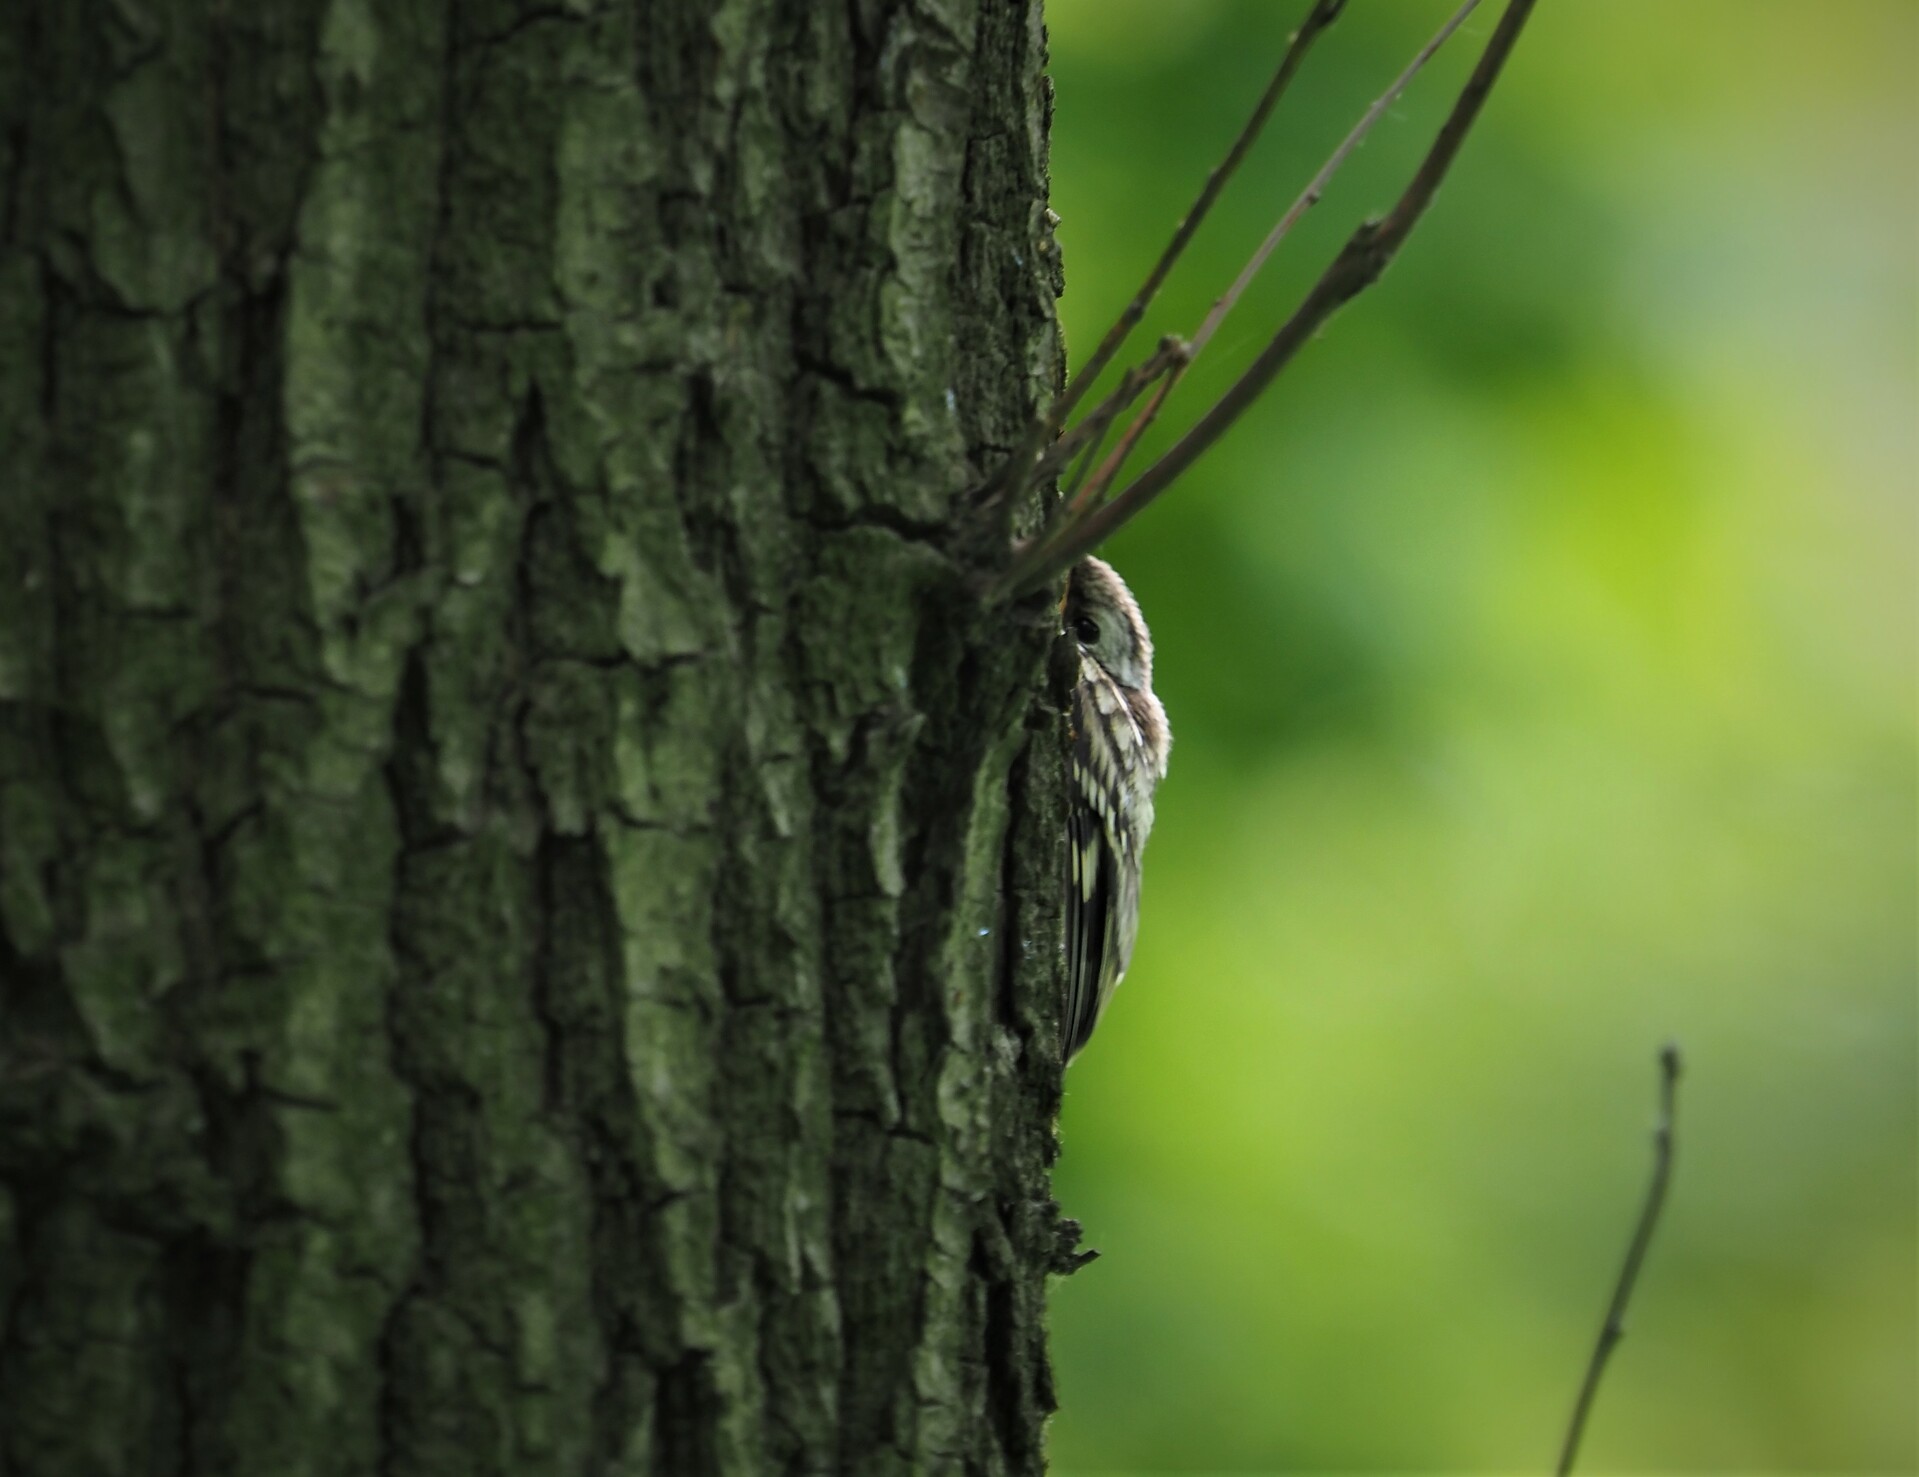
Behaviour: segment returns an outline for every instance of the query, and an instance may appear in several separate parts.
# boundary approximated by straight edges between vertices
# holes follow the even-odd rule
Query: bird
[[[1065,1058],[1069,1063],[1086,1045],[1128,966],[1137,934],[1142,852],[1153,823],[1155,787],[1166,772],[1171,736],[1166,714],[1152,687],[1153,644],[1137,602],[1121,577],[1105,561],[1089,556],[1072,569],[1062,610],[1062,632],[1078,643],[1079,667],[1069,714],[1071,787],[1066,902],[1067,981],[1061,1032]]]

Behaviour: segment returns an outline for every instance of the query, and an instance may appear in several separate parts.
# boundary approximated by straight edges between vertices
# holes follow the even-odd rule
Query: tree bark
[[[1042,1334],[1044,1276],[1070,1235],[1047,1191],[1059,1077],[1060,680],[1050,629],[982,611],[952,550],[962,499],[1060,377],[1046,208],[1044,41],[1036,0],[575,0],[559,5],[338,0],[14,0],[0,20],[0,1400],[0,1472],[26,1474],[1037,1472],[1051,1394]]]

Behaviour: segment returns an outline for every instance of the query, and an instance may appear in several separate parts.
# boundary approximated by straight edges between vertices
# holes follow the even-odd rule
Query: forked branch
[[[1192,339],[1192,356],[1197,357],[1235,306],[1272,253],[1304,214],[1319,202],[1332,179],[1381,118],[1435,54],[1475,10],[1480,0],[1466,0],[1414,57],[1389,88],[1370,107],[1264,239],[1226,293],[1215,304]]]
[[[1317,37],[1337,19],[1347,0],[1317,0],[1293,36],[1264,93],[1222,161],[1210,173],[1192,207],[1182,220],[1152,270],[1088,360],[1044,416],[1036,418],[1017,454],[1007,462],[997,490],[1002,497],[1034,482],[1047,480],[1065,458],[1054,459],[1050,467],[1034,468],[1035,459],[1048,455],[1065,422],[1124,345],[1227,183],[1257,139]],[[1099,433],[1125,405],[1130,398],[1106,414]]]
[[[1160,495],[1239,418],[1337,309],[1377,280],[1426,211],[1483,106],[1537,0],[1510,0],[1480,59],[1409,185],[1385,217],[1361,225],[1261,353],[1230,388],[1158,461],[1107,502],[1101,496],[1185,365],[1145,375],[1135,370],[1088,421],[1100,418],[1096,435],[1150,384],[1159,386],[1119,447],[1040,534],[1014,548],[1010,563],[988,588],[991,598],[1014,598],[1046,586]],[[1277,242],[1318,198],[1328,180],[1425,62],[1478,3],[1467,0],[1364,117],[1266,239],[1233,286],[1215,305],[1187,353],[1186,360],[1203,345]],[[1053,433],[1132,327],[1212,197],[1227,165],[1221,165],[1147,282],[1053,412],[1036,426]],[[1316,19],[1321,30],[1340,9],[1321,4],[1307,17],[1267,95],[1283,89]],[[1010,463],[1007,475],[1016,478],[1019,467],[1058,469],[1036,446],[1027,446]],[[1237,153],[1250,138],[1243,132]]]

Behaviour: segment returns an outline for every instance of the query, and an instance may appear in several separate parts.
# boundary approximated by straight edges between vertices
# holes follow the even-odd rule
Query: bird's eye
[[[1096,620],[1086,615],[1079,615],[1074,622],[1074,630],[1078,641],[1084,645],[1096,645],[1100,635],[1100,629]]]

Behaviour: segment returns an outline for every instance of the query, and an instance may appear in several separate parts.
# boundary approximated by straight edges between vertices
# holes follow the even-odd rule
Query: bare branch
[[[1035,588],[1026,578],[1027,569],[1046,563],[1050,543],[1103,498],[1190,362],[1190,348],[1185,341],[1170,335],[1162,339],[1154,355],[1126,373],[1119,388],[1055,444],[1038,466],[1040,478],[1053,476],[1053,458],[1086,443],[1089,447],[1047,524],[1038,535],[1019,546],[1012,561],[989,586],[988,599],[998,599],[1015,590]],[[1094,468],[1094,462],[1115,417],[1149,387],[1153,390],[1151,398],[1125,432],[1115,450]]]
[[[1183,339],[1169,335],[1161,339],[1152,356],[1125,371],[1118,386],[1078,423],[1046,448],[1033,467],[1033,481],[1049,480],[1088,441],[1103,437],[1113,420],[1171,368],[1190,360],[1190,349]]]
[[[1159,355],[1127,373],[1117,391],[1041,456],[1035,474],[1042,481],[1090,434],[1103,443],[1113,417],[1149,383],[1158,380],[1154,395],[1123,436],[1119,448],[1088,478],[1085,460],[1066,498],[1057,506],[1041,533],[1026,543],[999,582],[999,589],[1023,587],[1031,570],[1051,567],[1055,542],[1092,508],[1100,503],[1183,373],[1184,363],[1160,378],[1159,362],[1171,340],[1162,340]],[[1218,298],[1185,350],[1185,363],[1190,363],[1210,340],[1277,247],[1301,217],[1320,200],[1331,179],[1424,66],[1476,8],[1480,0],[1467,0],[1415,56],[1387,91],[1374,102],[1260,244],[1225,294]],[[1116,348],[1130,322],[1124,314],[1101,346],[1101,353]],[[1128,311],[1142,310],[1149,293],[1143,291]],[[1161,265],[1168,266],[1180,243],[1177,238]],[[1096,354],[1093,374],[1105,363]],[[1157,288],[1155,278],[1148,278],[1148,288]]]
[[[1557,1477],[1569,1477],[1599,1383],[1611,1353],[1624,1334],[1624,1316],[1666,1198],[1673,1163],[1675,1095],[1682,1064],[1677,1044],[1668,1043],[1659,1054],[1660,1081],[1658,1118],[1654,1130],[1654,1168],[1646,1196],[1575,1403],[1556,1470]]]
[[[1115,480],[1140,439],[1153,422],[1168,396],[1185,372],[1187,360],[1171,367],[1160,381],[1151,397],[1123,435],[1119,444],[1095,473],[1085,491],[1070,504],[1089,505],[1097,502],[1104,492]]]
[[[1096,547],[1161,493],[1230,427],[1339,307],[1377,281],[1430,204],[1477,116],[1537,0],[1510,0],[1473,73],[1410,184],[1387,216],[1361,225],[1263,351],[1227,392],[1149,469],[1105,505],[1016,549],[1013,564],[1021,578],[1002,580],[998,588],[1013,596],[1044,584]]]
[[[1197,357],[1262,268],[1272,252],[1308,210],[1318,203],[1333,177],[1384,114],[1440,48],[1477,7],[1481,0],[1466,0],[1411,61],[1388,90],[1375,101],[1261,243],[1227,292],[1217,301],[1192,338],[1192,355]]]
[[[1347,0],[1317,0],[1298,28],[1265,91],[1225,157],[1213,168],[1195,201],[1143,283],[1084,366],[1045,415],[1036,418],[1021,446],[1008,464],[998,489],[1003,493],[1030,481],[1043,479],[1030,473],[1034,460],[1045,451],[1136,326],[1233,173],[1249,151],[1316,38],[1337,19]]]
[[[1251,147],[1317,36],[1337,19],[1345,0],[1318,0],[1294,35],[1270,83],[1226,157],[1211,171],[1192,209],[1182,221],[1148,277],[1048,417],[1056,429],[1063,424],[1085,392],[1114,357],[1138,322],[1224,187]]]

